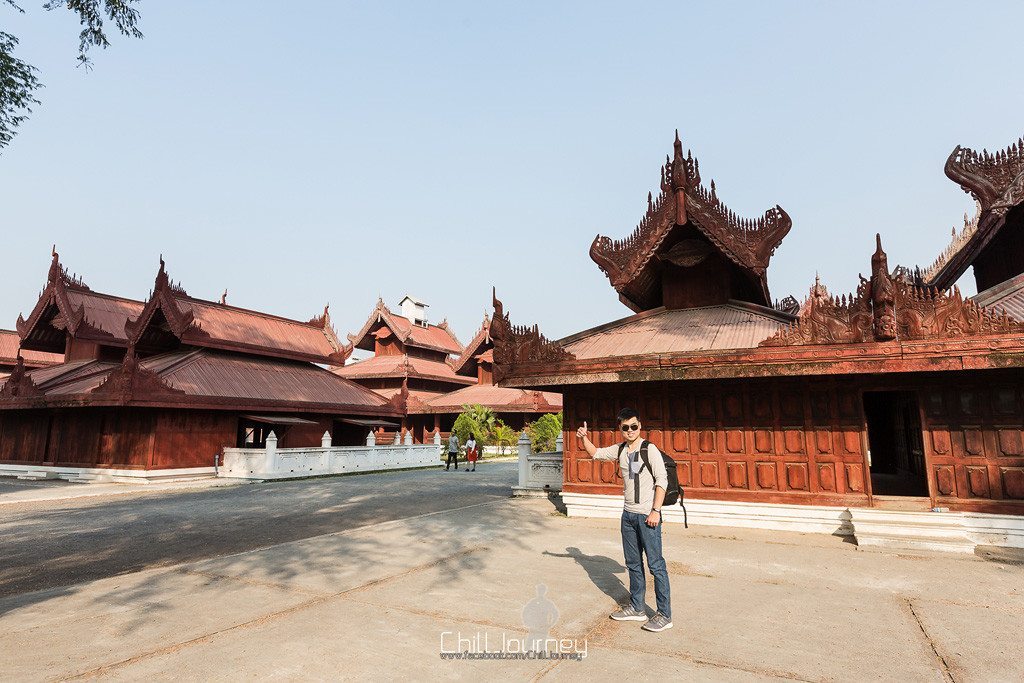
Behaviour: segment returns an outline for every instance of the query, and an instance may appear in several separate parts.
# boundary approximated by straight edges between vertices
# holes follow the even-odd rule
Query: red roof
[[[398,411],[378,394],[311,363],[250,356],[208,349],[196,349],[171,352],[132,362],[79,361],[31,371],[26,374],[41,395],[17,399],[0,399],[0,408],[7,401],[18,407],[44,406],[48,404],[165,406],[189,408],[262,410],[367,415],[397,415]],[[128,396],[119,393],[126,385],[132,387]],[[121,381],[123,377],[131,377],[131,381]]]
[[[474,384],[476,379],[456,375],[451,366],[447,363],[404,355],[391,355],[389,356],[376,356],[340,367],[333,368],[332,372],[350,379],[391,378],[403,378],[410,377],[439,380],[453,384]]]
[[[328,364],[332,357],[341,351],[341,345],[327,323],[307,323],[259,312],[175,294],[176,300],[183,311],[192,312],[194,329],[185,332],[182,342],[196,346],[237,350],[277,357],[285,356],[298,358]]]
[[[410,406],[409,412],[426,413],[462,413],[462,406],[478,404],[492,409],[496,412],[553,413],[562,410],[562,396],[556,393],[500,387],[491,385],[474,385],[429,399],[419,406]]]
[[[190,297],[181,287],[173,284],[165,272],[162,259],[152,295],[144,302],[93,292],[79,280],[69,277],[54,253],[46,288],[27,320],[20,318],[18,328],[24,346],[39,350],[63,351],[66,334],[112,346],[128,346],[130,342],[147,351],[162,350],[168,346],[166,330],[156,336],[157,342],[143,336],[158,309],[171,332],[183,345],[218,349],[327,364],[341,364],[350,350],[339,341],[331,325],[327,311],[306,323],[264,313]]]
[[[19,354],[20,338],[16,331],[0,330],[0,365],[15,365]],[[25,366],[30,368],[47,366],[62,363],[64,358],[62,354],[23,350],[21,354]]]
[[[413,323],[404,317],[391,312],[381,299],[377,304],[367,321],[359,332],[348,337],[356,348],[371,351],[375,349],[373,338],[380,325],[388,326],[402,344],[450,354],[461,354],[463,347],[445,322],[435,325],[420,326]]]

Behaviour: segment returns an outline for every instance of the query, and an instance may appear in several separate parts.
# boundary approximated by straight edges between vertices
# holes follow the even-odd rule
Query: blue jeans
[[[623,511],[621,519],[621,533],[625,563],[629,574],[631,602],[634,610],[645,611],[646,578],[643,566],[642,554],[646,552],[648,568],[654,576],[657,611],[671,620],[670,589],[666,563],[662,555],[661,521],[655,528],[648,527],[645,522],[647,515]]]

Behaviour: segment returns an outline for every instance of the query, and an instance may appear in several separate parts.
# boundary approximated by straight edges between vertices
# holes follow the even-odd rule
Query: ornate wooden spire
[[[537,325],[530,327],[513,325],[510,321],[508,314],[504,312],[502,302],[496,298],[496,290],[492,290],[492,300],[494,311],[490,326],[490,335],[493,342],[494,361],[493,365],[494,381],[499,382],[502,377],[506,376],[520,364],[537,362],[550,363],[575,359],[573,355],[564,349],[556,342],[551,341],[541,334]]]
[[[880,238],[876,233],[876,250],[872,258],[871,279],[862,278],[855,296],[831,296],[817,283],[801,310],[799,319],[760,344],[763,346],[787,346],[921,340],[926,339],[955,339],[963,335],[1024,334],[1024,323],[992,312],[963,297],[957,287],[945,291],[932,287],[917,286],[890,273]]]
[[[974,218],[965,218],[964,229],[958,234],[955,229],[950,243],[929,267],[920,271],[920,279],[924,284],[945,288],[956,282],[969,266],[974,266],[974,274],[980,291],[1024,270],[1024,264],[1019,263],[1021,250],[1013,248],[1019,239],[1020,220],[1011,220],[1017,232],[1004,230],[1010,210],[1024,202],[1024,137],[1005,149],[993,153],[957,146],[948,157],[944,167],[945,174],[976,200],[977,208]],[[1006,259],[1007,248],[1014,255]]]
[[[999,152],[989,153],[986,149],[979,153],[969,148],[958,146],[954,149],[946,161],[944,169],[947,176],[978,201],[982,209],[1004,215],[1012,207],[1024,200],[1024,137]]]
[[[622,295],[630,295],[641,308],[650,303],[650,293],[656,283],[647,270],[656,256],[674,247],[667,242],[676,225],[693,225],[724,256],[758,280],[763,290],[763,304],[769,303],[766,279],[766,272],[771,256],[792,227],[789,215],[778,205],[756,219],[742,218],[718,199],[714,180],[707,189],[701,183],[699,163],[688,149],[685,155],[677,131],[673,146],[673,154],[661,168],[660,191],[657,198],[648,193],[647,212],[632,233],[624,239],[615,240],[598,234],[590,248],[590,256],[606,274],[614,288]]]

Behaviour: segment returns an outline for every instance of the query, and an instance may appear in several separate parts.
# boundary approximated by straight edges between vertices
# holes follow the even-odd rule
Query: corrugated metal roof
[[[142,361],[141,365],[156,372],[168,386],[183,391],[190,396],[231,398],[243,401],[278,401],[373,407],[382,407],[387,402],[372,391],[310,363],[241,355],[204,349],[199,351],[166,354]]]
[[[401,378],[409,376],[418,376],[446,381],[459,384],[475,383],[475,379],[456,375],[451,366],[445,363],[403,355],[376,356],[331,370],[340,376],[354,379],[361,378]]]
[[[112,336],[112,342],[127,343],[125,325],[128,320],[137,318],[144,308],[145,303],[102,293],[72,289],[67,289],[68,299],[74,309],[84,306],[85,320],[93,327]]]
[[[977,294],[973,299],[978,304],[998,314],[1005,314],[1019,321],[1024,321],[1024,273]]]
[[[427,400],[423,407],[423,412],[437,411],[442,412],[461,412],[461,406],[468,404],[479,404],[493,409],[498,412],[556,412],[562,408],[562,395],[555,393],[500,387],[492,385],[474,385]]]
[[[16,364],[21,340],[16,331],[0,330],[0,364]],[[64,359],[63,354],[26,350],[20,351],[26,367],[40,367],[62,363]]]
[[[788,321],[782,315],[763,307],[731,302],[723,305],[677,310],[657,310],[643,313],[571,336],[561,341],[564,348],[579,359],[655,354],[673,354],[718,349],[752,348],[773,334]]]
[[[322,327],[264,313],[177,295],[177,300],[183,309],[191,311],[200,330],[214,340],[251,347],[261,347],[265,349],[287,351],[326,358],[337,351],[331,343]]]

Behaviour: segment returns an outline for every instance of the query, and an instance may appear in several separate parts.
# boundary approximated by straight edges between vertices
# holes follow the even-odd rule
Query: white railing
[[[437,439],[432,444],[390,444],[377,446],[372,433],[368,436],[366,446],[336,447],[330,445],[330,435],[325,433],[321,447],[295,448],[277,448],[277,436],[272,432],[267,436],[266,448],[225,448],[218,476],[232,478],[267,479],[290,478],[437,466],[441,464]]]
[[[563,479],[563,440],[561,434],[557,437],[555,452],[537,453],[532,452],[529,439],[524,431],[518,442],[519,468],[519,479],[518,486],[513,487],[513,495],[533,495],[545,493],[549,491],[561,491]]]

